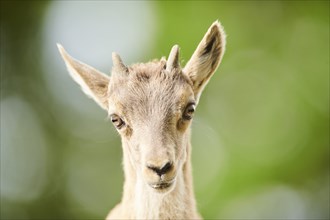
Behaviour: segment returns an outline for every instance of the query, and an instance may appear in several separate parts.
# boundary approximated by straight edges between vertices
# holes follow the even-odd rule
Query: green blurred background
[[[173,44],[180,44],[182,64],[186,63],[209,26],[218,18],[227,32],[227,49],[222,63],[203,94],[193,124],[193,170],[195,190],[199,209],[204,218],[223,219],[329,219],[329,1],[146,1],[53,1],[1,1],[1,215],[1,219],[102,219],[121,198],[123,179],[121,164],[122,154],[119,135],[106,119],[106,113],[84,95],[69,76],[57,50],[56,43],[60,42],[73,56],[108,74],[111,67],[111,51],[118,51],[127,64],[146,61],[168,55]]]

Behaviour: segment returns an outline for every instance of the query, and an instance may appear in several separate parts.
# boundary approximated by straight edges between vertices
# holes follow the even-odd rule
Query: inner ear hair
[[[222,59],[225,49],[226,40],[225,39],[226,35],[222,27],[218,21],[215,21],[210,27],[199,44],[197,48],[183,70],[184,73],[188,75],[193,84],[193,89],[197,100],[204,87],[207,83],[219,65]]]
[[[222,41],[221,40],[221,36],[219,27],[215,26],[212,26],[210,33],[207,37],[204,45],[204,49],[201,50],[201,61],[208,62],[208,59],[211,59],[210,71],[209,75],[213,73],[217,67],[220,61],[221,57],[220,58],[224,46]],[[204,59],[202,58],[205,57]]]

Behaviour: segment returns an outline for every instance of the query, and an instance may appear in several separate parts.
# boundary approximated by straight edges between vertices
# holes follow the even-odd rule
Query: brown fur
[[[115,125],[120,125],[117,129],[121,136],[124,155],[123,160],[125,179],[122,201],[109,214],[107,219],[197,219],[201,218],[196,209],[191,172],[190,115],[186,115],[198,101],[202,91],[221,61],[225,46],[225,35],[220,23],[216,21],[212,24],[184,69],[181,69],[179,62],[179,47],[174,45],[168,59],[157,60],[147,63],[140,63],[129,66],[124,65],[118,54],[113,54],[113,66],[111,79],[93,68],[70,57],[60,45],[59,48],[70,73],[76,82],[81,85],[86,94],[93,98],[101,107],[107,110]],[[160,184],[166,184],[165,188],[159,188]]]

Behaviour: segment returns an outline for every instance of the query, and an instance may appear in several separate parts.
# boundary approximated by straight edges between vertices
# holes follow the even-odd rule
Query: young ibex
[[[61,45],[58,45],[61,54],[72,77],[82,88],[85,93],[92,98],[104,109],[108,112],[109,117],[121,136],[122,142],[125,180],[122,201],[108,214],[107,219],[197,219],[201,218],[196,208],[191,171],[191,158],[190,127],[194,112],[203,89],[219,65],[225,50],[225,32],[217,20],[210,27],[185,67],[181,69],[179,59],[179,48],[176,44],[172,49],[167,60],[163,57],[162,60],[125,66],[117,53],[112,53],[113,66],[111,78],[93,68],[70,57]]]

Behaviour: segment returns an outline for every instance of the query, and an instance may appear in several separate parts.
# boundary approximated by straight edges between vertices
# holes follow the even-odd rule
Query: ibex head
[[[147,186],[158,192],[169,192],[175,184],[178,176],[182,175],[182,170],[189,153],[189,128],[197,104],[203,89],[219,65],[225,50],[225,32],[217,20],[210,27],[185,67],[181,68],[179,60],[179,48],[176,44],[172,49],[167,60],[163,59],[147,63],[142,63],[129,66],[125,65],[119,55],[114,52],[112,56],[113,62],[112,76],[110,77],[89,66],[74,59],[68,55],[62,46],[58,46],[63,58],[72,77],[82,88],[85,93],[92,98],[104,109],[108,112],[109,117],[121,136],[123,145],[125,164],[130,175],[137,177]]]

